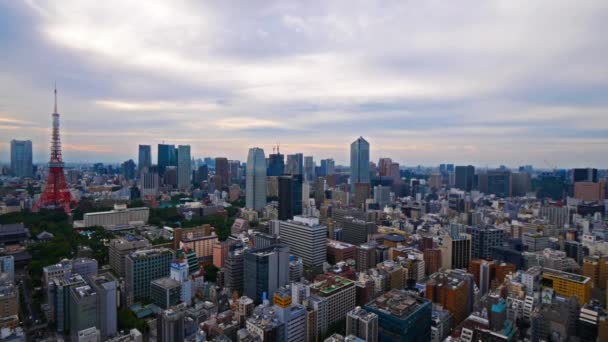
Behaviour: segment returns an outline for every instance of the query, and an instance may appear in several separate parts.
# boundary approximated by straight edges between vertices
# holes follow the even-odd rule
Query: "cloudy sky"
[[[371,141],[372,159],[388,156],[406,165],[435,165],[441,162],[470,163],[477,165],[595,166],[608,168],[608,0],[556,1],[350,1],[271,1],[267,0],[215,1],[94,1],[72,0],[50,1],[0,1],[0,160],[8,161],[10,139],[32,139],[36,161],[47,160],[53,82],[57,82],[66,161],[122,161],[137,157],[137,145],[161,143],[191,144],[194,157],[219,156],[245,160],[248,147],[261,146],[268,154],[277,142],[284,153],[302,152],[319,158],[334,157],[340,164],[348,161],[348,144],[360,135]]]

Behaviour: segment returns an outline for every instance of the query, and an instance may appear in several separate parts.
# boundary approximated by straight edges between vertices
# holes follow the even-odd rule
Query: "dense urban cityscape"
[[[29,0],[0,2],[0,342],[608,342],[608,158],[608,0],[371,1],[327,0],[135,1]]]
[[[119,164],[65,165],[62,154],[60,121],[56,88],[49,164],[32,164],[32,141],[11,139],[10,165],[1,167],[0,219],[1,267],[0,323],[3,340],[20,341],[30,336],[40,341],[422,341],[602,341],[608,339],[607,285],[608,279],[607,170],[585,168],[540,170],[530,165],[492,169],[447,163],[432,167],[405,167],[387,157],[370,161],[371,143],[361,136],[350,144],[350,166],[336,165],[333,159],[320,160],[295,152],[284,156],[278,145],[267,155],[263,148],[250,147],[246,162],[222,157],[196,158],[189,145],[157,144],[157,162],[152,162],[152,145],[139,144],[138,157]]]

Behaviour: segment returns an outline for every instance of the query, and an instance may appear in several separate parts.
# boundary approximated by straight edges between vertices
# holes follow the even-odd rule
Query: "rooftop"
[[[349,279],[337,276],[335,277],[331,277],[326,280],[316,283],[312,285],[312,289],[319,291],[323,296],[328,296],[348,286],[353,284],[354,282]]]
[[[345,242],[344,242],[333,240],[328,239],[327,242],[327,246],[330,247],[338,249],[342,249],[353,248],[356,246]]]
[[[591,279],[588,277],[571,273],[569,273],[557,270],[545,268],[544,270],[543,268],[543,276],[547,275],[575,282],[582,284],[584,284],[588,283]]]
[[[166,277],[164,278],[160,278],[152,281],[151,284],[160,287],[164,289],[169,289],[177,287],[180,287],[180,283],[178,281],[171,278]]]
[[[429,302],[429,301],[421,297],[412,294],[405,290],[392,289],[391,291],[387,292],[373,300],[365,306],[366,309],[377,310],[383,313],[391,315],[401,319],[406,319],[422,305]]]

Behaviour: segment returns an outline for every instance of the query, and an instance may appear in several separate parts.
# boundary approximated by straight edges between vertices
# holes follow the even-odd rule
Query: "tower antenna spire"
[[[55,81],[54,88],[54,113],[58,113],[57,108],[57,90],[56,83]]]

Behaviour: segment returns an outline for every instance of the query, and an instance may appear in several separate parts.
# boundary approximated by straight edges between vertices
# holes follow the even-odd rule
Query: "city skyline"
[[[248,147],[258,146],[268,151],[278,142],[284,154],[302,153],[320,159],[334,158],[338,164],[348,165],[348,144],[361,135],[371,142],[370,160],[389,157],[403,165],[436,165],[447,162],[464,165],[488,166],[531,164],[541,168],[586,166],[607,167],[603,154],[608,141],[606,57],[608,52],[599,33],[607,27],[606,2],[539,2],[522,6],[498,2],[474,6],[429,3],[413,4],[391,3],[379,6],[346,2],[297,4],[290,2],[255,4],[220,4],[215,7],[188,2],[140,7],[136,4],[63,2],[55,7],[40,1],[0,4],[0,45],[5,52],[0,68],[0,136],[0,162],[9,163],[11,140],[32,140],[34,163],[47,162],[52,105],[52,83],[57,80],[66,162],[120,162],[138,157],[138,144],[155,145],[164,141],[177,145],[191,145],[193,157],[220,156],[246,161]],[[246,21],[239,12],[248,12]]]

